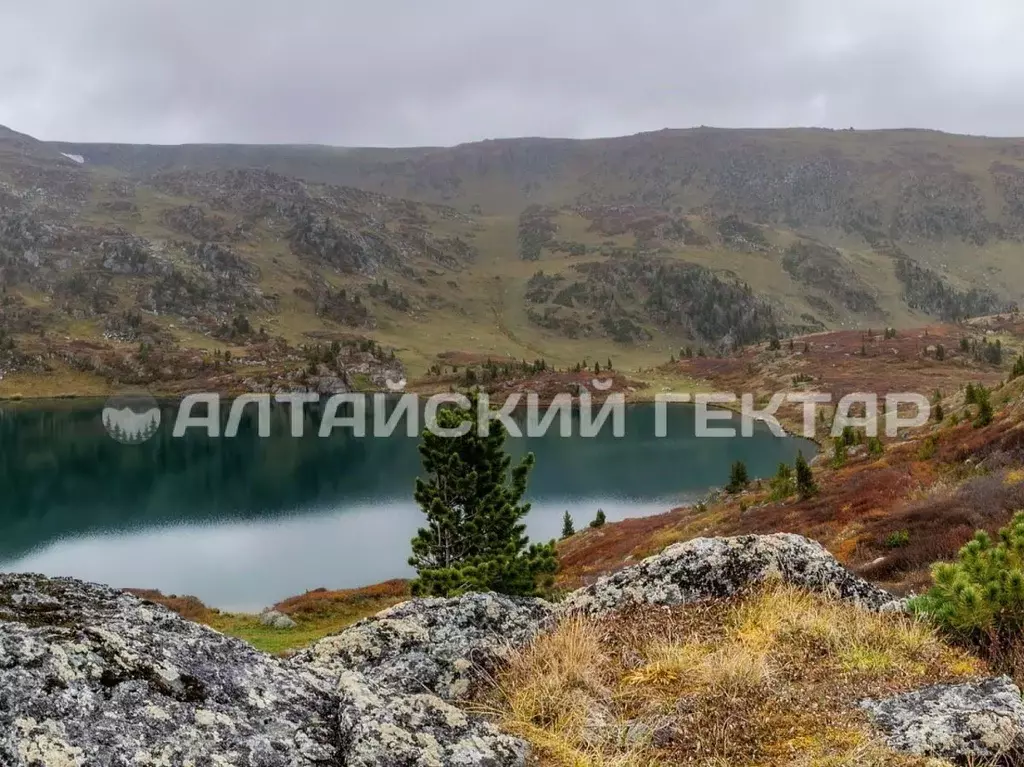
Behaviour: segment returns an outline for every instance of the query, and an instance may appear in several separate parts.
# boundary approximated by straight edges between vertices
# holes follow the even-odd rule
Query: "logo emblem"
[[[106,402],[102,411],[102,421],[105,429],[112,438],[124,444],[140,444],[151,438],[159,428],[161,419],[160,409],[155,399],[147,394],[124,394],[110,397]]]

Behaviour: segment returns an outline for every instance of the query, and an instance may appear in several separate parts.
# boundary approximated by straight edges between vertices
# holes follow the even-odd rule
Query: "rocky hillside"
[[[593,141],[530,139],[490,141],[451,148],[394,150],[277,146],[138,146],[44,143],[3,128],[0,132],[0,269],[4,372],[31,375],[74,372],[86,388],[115,388],[123,378],[93,358],[114,352],[126,368],[146,366],[134,356],[141,344],[176,358],[177,351],[229,354],[236,380],[254,369],[236,370],[254,343],[278,339],[301,358],[301,347],[353,337],[374,339],[418,375],[447,353],[470,352],[572,365],[582,357],[615,357],[625,370],[662,360],[686,345],[721,350],[782,335],[853,326],[907,325],[995,313],[1024,299],[1024,268],[1015,256],[1024,235],[1024,157],[1017,141],[952,136],[925,131],[669,131]],[[181,387],[204,374],[194,371],[178,379]]]
[[[973,763],[1007,756],[1024,737],[1024,704],[1010,679],[985,677],[983,664],[941,643],[927,629],[900,616],[901,603],[843,570],[820,546],[795,535],[691,541],[600,581],[558,604],[473,593],[456,599],[415,600],[397,605],[282,661],[152,604],[102,586],[29,575],[0,574],[0,762],[17,767],[153,764],[340,765],[378,766],[576,764],[708,764],[711,758],[738,764],[811,764],[825,758],[865,765]],[[718,666],[691,634],[699,624],[704,637],[721,631]],[[714,737],[723,727],[738,734],[757,728],[758,739]],[[844,667],[841,688],[821,683]],[[791,652],[807,645],[802,664]],[[607,641],[633,643],[616,650]]]

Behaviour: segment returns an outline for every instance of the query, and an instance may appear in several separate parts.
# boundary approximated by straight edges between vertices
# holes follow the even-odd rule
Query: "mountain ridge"
[[[29,358],[69,357],[93,371],[93,361],[35,338],[39,331],[110,346],[123,357],[128,343],[249,359],[254,344],[277,338],[299,358],[304,347],[348,337],[372,339],[421,374],[457,352],[571,365],[582,358],[616,357],[628,369],[660,364],[687,346],[725,354],[738,344],[845,327],[913,326],[1011,310],[1024,298],[1024,143],[919,130],[861,131],[694,128],[597,139],[496,139],[445,148],[342,148],[311,145],[141,145],[40,142],[12,131],[0,134],[0,266],[8,292],[1,328]],[[126,377],[99,365],[109,385]]]

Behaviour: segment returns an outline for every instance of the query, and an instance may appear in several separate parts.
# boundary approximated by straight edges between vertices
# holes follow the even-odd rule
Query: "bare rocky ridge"
[[[599,613],[638,603],[666,605],[725,596],[772,577],[884,611],[901,606],[891,596],[848,573],[819,545],[793,534],[698,540],[677,546],[569,596],[561,606],[488,594],[408,601],[323,640],[286,660],[269,657],[243,643],[183,619],[161,607],[106,587],[33,575],[0,575],[0,764],[22,767],[76,767],[116,765],[307,765],[516,767],[527,764],[528,745],[456,706],[483,675],[494,671],[511,648],[525,644],[560,614]],[[1017,742],[1024,729],[1024,710],[1019,691],[1007,680],[990,680],[956,687],[936,688],[864,705],[894,748],[964,761]]]

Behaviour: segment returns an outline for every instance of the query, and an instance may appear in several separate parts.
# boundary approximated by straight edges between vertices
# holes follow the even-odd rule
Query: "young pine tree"
[[[833,468],[840,468],[846,464],[848,456],[848,451],[847,442],[841,437],[836,437],[833,441],[833,453],[832,464]]]
[[[594,520],[590,522],[590,528],[598,528],[603,527],[606,523],[606,517],[605,513],[602,509],[598,509]]]
[[[1010,375],[1010,381],[1024,375],[1024,354],[1020,354],[1016,359]]]
[[[801,452],[799,452],[795,463],[795,469],[796,489],[802,500],[817,495],[818,489],[814,480],[812,470]]]
[[[749,478],[747,468],[743,461],[735,461],[731,467],[729,484],[726,487],[726,491],[730,493],[737,493],[746,488],[749,483]]]
[[[413,540],[409,563],[418,570],[412,588],[415,596],[451,596],[473,591],[492,591],[513,595],[533,595],[550,585],[557,565],[554,543],[530,545],[523,521],[531,506],[522,500],[534,458],[530,453],[514,468],[504,446],[507,433],[501,422],[488,418],[481,432],[476,395],[470,396],[470,409],[454,407],[441,410],[436,417],[440,428],[455,429],[468,422],[470,428],[464,435],[451,437],[424,431],[420,450],[426,479],[416,479],[415,499],[428,520]]]
[[[987,643],[1011,645],[1024,627],[1024,513],[1018,511],[1009,525],[1001,530],[997,542],[982,530],[976,533],[974,539],[961,548],[956,563],[937,563],[932,570],[934,585],[926,595],[912,600],[911,606],[914,611],[928,615],[945,628],[967,638]]]
[[[974,385],[975,384],[969,382],[966,387],[965,392],[965,404],[972,405],[977,403],[977,390]]]
[[[792,467],[785,463],[780,463],[776,475],[770,480],[771,494],[772,500],[783,500],[792,495],[795,491],[795,486]]]
[[[575,534],[574,523],[570,513],[566,510],[563,516],[563,520],[561,538],[566,539],[574,535]]]

